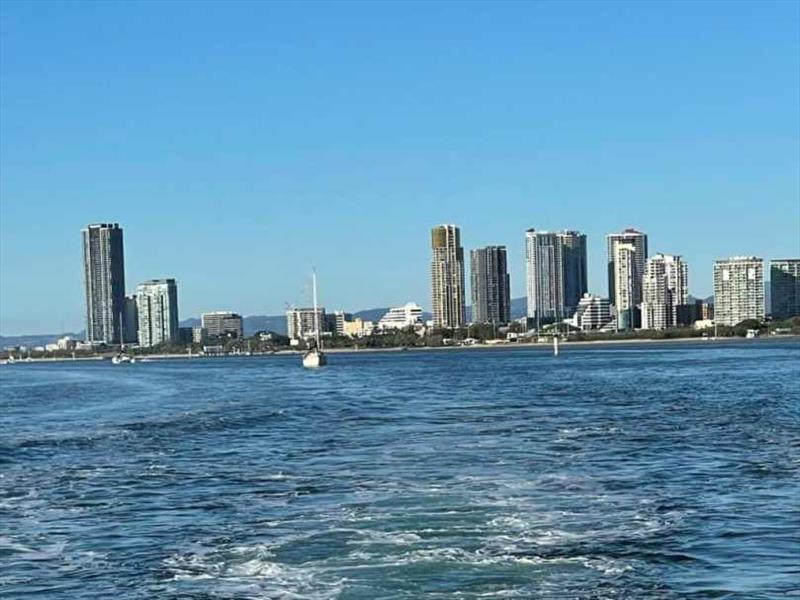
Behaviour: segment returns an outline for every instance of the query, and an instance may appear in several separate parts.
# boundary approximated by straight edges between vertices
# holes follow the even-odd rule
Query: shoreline
[[[559,341],[559,350],[566,350],[570,348],[589,348],[594,347],[600,349],[605,346],[654,345],[684,343],[707,345],[742,342],[753,343],[782,340],[789,341],[800,341],[800,335],[788,334],[789,335],[767,336],[752,338],[733,337],[715,338],[689,337],[685,338],[651,339],[644,338],[601,340]],[[328,354],[348,354],[451,351],[458,350],[506,350],[537,349],[550,352],[552,344],[545,342],[510,342],[508,343],[463,345],[373,348],[331,348],[324,351]],[[263,358],[287,356],[302,356],[303,350],[281,350],[273,353],[246,354],[204,355],[183,353],[171,354],[135,355],[136,362],[151,362],[178,359],[191,359],[202,360],[212,358]],[[2,366],[11,366],[19,364],[91,361],[109,361],[112,354],[78,357],[36,357],[17,359],[13,362],[5,363]]]

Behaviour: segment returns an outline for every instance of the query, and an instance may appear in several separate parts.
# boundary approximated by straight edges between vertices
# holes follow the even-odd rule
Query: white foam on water
[[[349,542],[355,544],[384,544],[407,545],[423,541],[421,537],[415,533],[409,532],[391,532],[375,530],[363,530],[358,533],[363,536],[363,539]]]
[[[237,590],[257,593],[253,598],[300,598],[318,600],[331,600],[339,596],[346,580],[341,578],[322,577],[327,570],[304,565],[296,566],[276,562],[270,547],[265,544],[253,544],[214,550],[200,549],[196,552],[173,555],[163,562],[175,582],[201,582],[210,587],[211,593],[218,593],[224,597]]]

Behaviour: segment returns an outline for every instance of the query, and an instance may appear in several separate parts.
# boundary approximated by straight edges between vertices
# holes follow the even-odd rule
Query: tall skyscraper
[[[124,258],[123,251],[123,231],[117,223],[89,224],[86,229],[82,229],[85,291],[86,297],[86,340],[90,342],[113,344],[120,343],[123,325],[122,320],[125,302]]]
[[[454,225],[440,225],[432,229],[431,234],[432,255],[431,269],[432,304],[434,327],[457,328],[465,325],[465,293],[464,270],[464,254],[460,239],[460,229]]]
[[[584,294],[588,292],[587,258],[586,235],[575,231],[568,230],[558,233],[562,258],[562,267],[564,283],[563,301],[564,305],[564,318],[569,318],[574,314]]]
[[[770,278],[771,313],[774,320],[781,320],[800,315],[800,259],[780,259],[771,261]]]
[[[137,291],[138,319],[139,329],[139,345],[143,347],[149,347],[168,342],[176,342],[178,338],[179,321],[178,317],[177,288],[175,279],[154,279],[139,284]]]
[[[616,272],[615,247],[619,244],[631,244],[634,250],[632,275],[633,281],[634,305],[641,304],[641,282],[644,272],[646,261],[648,257],[648,239],[646,234],[635,229],[629,228],[618,234],[607,234],[608,280],[609,299],[613,305],[617,305],[616,283],[618,276]]]
[[[536,320],[537,327],[544,323],[561,320],[572,316],[577,308],[583,295],[588,290],[587,277],[586,236],[575,231],[549,232],[530,229],[526,233],[526,274],[528,317]]]
[[[472,308],[472,321],[476,323],[508,323],[510,319],[510,281],[507,269],[507,254],[505,246],[489,246],[482,248],[471,250],[471,286]]]
[[[761,258],[740,256],[716,261],[714,267],[714,308],[715,322],[724,325],[733,326],[747,319],[763,320],[765,315],[764,304],[763,260]]]
[[[642,283],[648,252],[647,235],[634,229],[627,229],[619,234],[607,234],[608,264],[608,276],[609,298],[616,311],[618,328],[622,330],[632,329],[639,326],[640,322],[639,306],[642,301]]]
[[[619,243],[614,244],[614,281],[615,299],[614,306],[616,310],[618,330],[629,330],[639,326],[639,306],[642,294],[641,286],[642,282],[637,263],[638,253],[635,245],[631,243]]]
[[[657,254],[647,260],[643,280],[643,300],[641,306],[642,329],[665,329],[679,325],[679,315],[688,302],[688,268],[681,256]]]

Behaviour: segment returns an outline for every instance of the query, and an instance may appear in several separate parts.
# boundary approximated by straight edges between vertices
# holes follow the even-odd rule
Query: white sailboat
[[[136,362],[134,357],[125,354],[125,348],[123,328],[123,313],[120,311],[119,318],[119,326],[120,348],[120,352],[111,358],[112,364],[118,365],[128,363],[134,363]]]
[[[314,272],[312,276],[314,323],[314,346],[307,351],[303,357],[303,366],[307,368],[318,368],[327,364],[327,359],[322,349],[322,345],[320,335],[320,328],[317,297],[316,272]]]

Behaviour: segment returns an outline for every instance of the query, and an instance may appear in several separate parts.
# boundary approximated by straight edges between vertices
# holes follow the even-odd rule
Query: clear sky
[[[251,314],[280,314],[287,303],[308,303],[307,283],[312,266],[318,270],[323,304],[330,309],[353,310],[415,301],[429,307],[429,227],[446,221],[461,225],[465,250],[484,244],[508,245],[514,297],[523,295],[524,229],[579,229],[589,236],[590,291],[606,294],[604,235],[634,225],[650,234],[650,250],[685,255],[693,295],[710,294],[713,259],[741,253],[771,258],[800,256],[800,7],[799,2],[442,2],[279,3],[0,2],[0,333],[9,334],[80,330],[84,325],[80,229],[90,222],[117,221],[124,227],[128,292],[146,278],[176,277],[181,318],[220,308]]]

